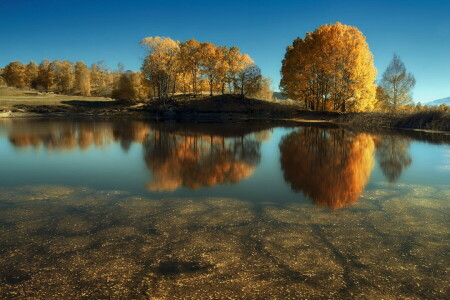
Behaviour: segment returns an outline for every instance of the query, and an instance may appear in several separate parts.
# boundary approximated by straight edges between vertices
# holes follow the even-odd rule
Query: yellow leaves
[[[288,95],[304,102],[306,108],[317,110],[320,109],[348,111],[370,110],[375,102],[375,84],[376,70],[373,64],[373,58],[363,35],[357,28],[338,23],[329,25],[323,25],[311,33],[307,33],[305,39],[296,39],[292,46],[288,47],[283,61],[281,88]]]
[[[196,94],[199,87],[203,92],[203,87],[209,86],[210,95],[212,95],[214,90],[218,90],[224,93],[227,86],[231,91],[231,86],[238,80],[238,75],[254,64],[252,59],[248,55],[240,53],[239,48],[235,47],[228,48],[223,46],[218,46],[208,42],[201,43],[193,39],[183,42],[174,41],[169,38],[157,37],[146,37],[140,43],[147,49],[149,53],[144,62],[142,69],[148,80],[157,88],[159,96],[162,100],[168,98],[170,94],[180,91],[184,93],[191,90]]]
[[[284,137],[280,143],[280,149],[281,155],[280,160],[285,179],[295,191],[302,191],[304,195],[312,199],[315,204],[337,208],[343,207],[357,201],[369,180],[374,164],[375,143],[371,135],[363,134],[348,134],[339,129],[324,130],[319,128],[309,127],[292,133]]]

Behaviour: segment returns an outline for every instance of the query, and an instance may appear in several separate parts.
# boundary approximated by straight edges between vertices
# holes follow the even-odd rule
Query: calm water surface
[[[257,299],[292,298],[410,298],[444,299],[449,297],[450,209],[450,137],[439,135],[414,135],[410,132],[366,133],[331,127],[273,127],[266,123],[203,124],[150,123],[142,121],[34,120],[1,120],[0,128],[0,298],[96,298],[173,299],[234,298]]]

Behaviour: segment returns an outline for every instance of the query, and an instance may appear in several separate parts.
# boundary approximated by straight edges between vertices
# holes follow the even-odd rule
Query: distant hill
[[[434,106],[439,106],[441,104],[445,104],[449,106],[450,106],[450,97],[445,98],[439,99],[425,103],[423,104],[427,105]]]

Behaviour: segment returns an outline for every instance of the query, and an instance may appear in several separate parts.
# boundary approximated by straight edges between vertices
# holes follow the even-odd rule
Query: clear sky
[[[229,46],[238,46],[242,52],[249,54],[261,68],[264,74],[274,80],[273,88],[278,89],[281,63],[287,46],[298,36],[302,37],[322,24],[338,22],[358,27],[364,34],[374,55],[379,79],[391,59],[394,52],[398,53],[409,71],[415,75],[417,82],[414,92],[414,100],[424,102],[450,96],[450,0],[404,1],[299,1],[248,1],[244,0],[208,1],[181,1],[165,0],[155,1],[111,0],[107,1],[63,0],[0,0],[0,67],[14,60],[26,62],[31,59],[40,62],[43,58],[56,59],[81,60],[88,64],[105,60],[108,66],[116,68],[118,62],[124,63],[126,69],[139,70],[145,51],[139,47],[139,41],[146,36],[165,36],[181,41],[194,38],[202,42],[209,41],[215,44]]]

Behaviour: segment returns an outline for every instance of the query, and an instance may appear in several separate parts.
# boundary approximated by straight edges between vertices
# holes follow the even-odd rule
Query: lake
[[[0,125],[0,298],[66,299],[71,298],[195,299],[218,298],[268,299],[279,298],[409,298],[445,299],[449,297],[450,241],[450,139],[448,135],[396,131],[368,132],[346,129],[330,125],[274,126],[269,123],[182,124],[124,120],[78,120],[2,119]]]

